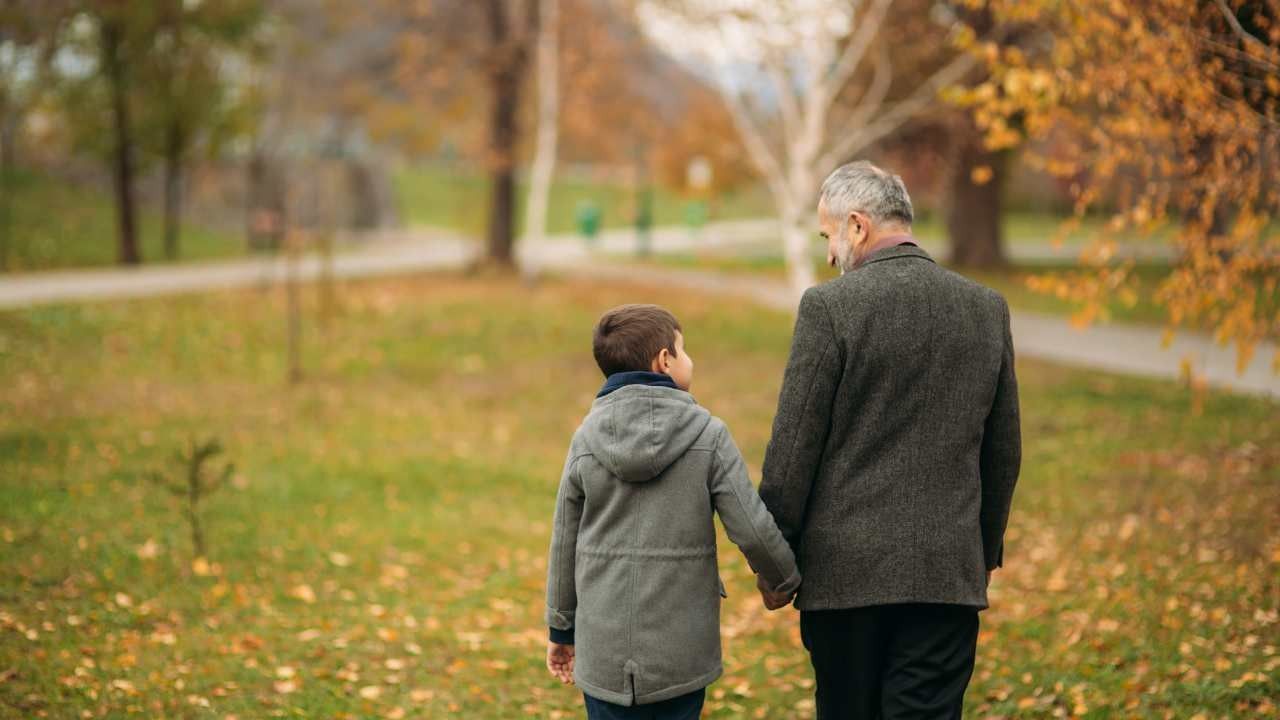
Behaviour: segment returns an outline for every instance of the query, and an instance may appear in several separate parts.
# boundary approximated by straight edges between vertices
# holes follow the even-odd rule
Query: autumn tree
[[[960,52],[908,87],[896,82],[893,52],[879,37],[891,10],[890,0],[871,0],[867,2],[708,0],[647,0],[639,8],[654,38],[678,56],[692,58],[713,72],[722,97],[752,161],[769,188],[781,219],[785,258],[791,287],[798,293],[814,282],[811,249],[813,204],[822,178],[832,169],[887,136],[917,115],[936,105],[939,91],[960,79],[975,63],[971,55]]]
[[[12,242],[12,197],[15,171],[18,165],[19,137],[26,116],[46,93],[53,76],[52,60],[57,50],[60,26],[69,18],[69,3],[56,0],[4,0],[0,5],[0,271],[7,268]]]
[[[717,191],[755,179],[732,122],[714,86],[685,64],[675,60],[651,41],[626,3],[606,3],[595,0],[570,0],[566,13],[563,46],[565,70],[562,79],[566,88],[562,120],[568,142],[566,150],[576,161],[620,166],[634,162],[634,146],[648,147],[656,179],[672,189],[684,190],[688,161],[702,155],[713,165]],[[571,32],[573,27],[586,24],[595,29],[591,33]]]
[[[410,113],[381,113],[391,131],[423,143],[423,128],[410,128],[415,122],[436,131],[442,118],[476,118],[480,137],[463,131],[467,141],[480,144],[476,151],[488,173],[489,194],[486,229],[486,262],[499,267],[514,266],[516,171],[523,131],[520,113],[537,33],[539,10],[537,0],[480,0],[464,3],[403,3],[385,0],[369,13],[380,20],[400,18],[399,33],[387,45],[396,51],[391,74],[397,84],[397,102]],[[476,84],[484,87],[482,112],[475,112]]]
[[[158,4],[149,56],[143,70],[149,92],[146,107],[156,115],[156,146],[163,163],[164,189],[163,242],[166,259],[178,258],[184,183],[192,150],[202,139],[214,144],[235,112],[228,107],[234,100],[228,92],[230,81],[225,68],[234,64],[242,68],[251,57],[254,30],[263,17],[261,0],[221,0],[214,2],[193,3],[182,0],[161,0]]]
[[[950,261],[959,267],[990,268],[1006,264],[1002,222],[1004,185],[1013,153],[1007,150],[988,147],[984,133],[975,120],[971,108],[957,108],[945,113],[944,130],[947,148],[946,185],[943,213],[950,250]],[[992,37],[994,20],[985,8],[966,8],[959,2],[945,6],[956,20],[973,28],[975,36]],[[974,85],[984,80],[983,67],[973,69],[964,80],[965,85]],[[1001,40],[1009,47],[1015,47],[1021,36],[1011,32],[1004,32]]]
[[[156,9],[152,3],[131,3],[120,0],[78,0],[76,21],[69,25],[68,48],[87,70],[76,70],[65,95],[67,111],[82,142],[105,156],[110,170],[116,211],[118,259],[123,264],[141,263],[137,191],[139,143],[137,116],[138,75],[145,62],[156,20]]]
[[[559,0],[539,0],[539,12],[536,49],[537,99],[537,128],[535,149],[530,175],[525,227],[526,235],[535,241],[545,236],[551,187],[557,151],[560,109],[559,94],[560,15]]]
[[[1030,140],[1055,139],[1028,157],[1038,168],[1072,182],[1077,219],[1089,211],[1108,212],[1110,219],[1081,255],[1089,270],[1040,278],[1038,287],[1079,302],[1078,320],[1084,323],[1104,313],[1108,303],[1117,297],[1134,302],[1140,289],[1132,280],[1132,263],[1116,259],[1119,239],[1172,227],[1166,235],[1176,257],[1174,269],[1153,291],[1152,299],[1167,307],[1169,326],[1211,327],[1220,342],[1236,342],[1239,366],[1246,367],[1258,342],[1280,337],[1280,236],[1275,223],[1280,206],[1280,19],[1279,0],[1155,0],[1138,3],[991,0],[988,5],[998,21],[1035,27],[1042,35],[1035,52],[1013,45],[981,47],[992,77],[962,97],[975,108],[991,149],[1008,148]]]

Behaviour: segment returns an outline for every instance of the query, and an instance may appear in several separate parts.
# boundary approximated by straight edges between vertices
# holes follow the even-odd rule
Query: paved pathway
[[[1186,357],[1211,386],[1248,394],[1267,396],[1280,400],[1280,375],[1272,371],[1270,366],[1277,347],[1268,343],[1258,348],[1251,363],[1243,374],[1237,374],[1235,349],[1218,346],[1204,333],[1180,332],[1168,348],[1161,347],[1162,329],[1137,325],[1093,325],[1083,330],[1075,329],[1065,317],[1014,309],[1012,315],[1012,330],[1018,356],[1034,357],[1060,363],[1146,377],[1177,379],[1181,376],[1181,361]],[[605,279],[649,285],[655,284],[743,297],[775,309],[793,311],[796,298],[784,283],[747,276],[709,272],[595,264],[591,266],[573,266],[565,268],[574,274],[595,279]]]
[[[1217,346],[1200,333],[1180,333],[1170,348],[1162,349],[1160,329],[1133,325],[1096,325],[1076,331],[1064,317],[1015,310],[1012,326],[1019,355],[1118,372],[1161,378],[1179,378],[1182,358],[1190,358],[1210,385],[1280,399],[1280,377],[1269,367],[1277,347],[1269,344],[1259,348],[1244,374],[1235,373],[1235,350]],[[282,258],[265,257],[224,262],[0,276],[0,309],[70,301],[130,298],[278,283],[286,278],[287,266]],[[771,308],[793,311],[796,299],[784,284],[772,280],[699,271],[637,267],[613,263],[586,249],[580,239],[557,235],[538,245],[521,246],[521,262],[527,272],[550,270],[589,278],[674,286],[748,298]],[[335,254],[331,271],[340,279],[462,267],[474,257],[475,245],[462,237],[445,232],[391,232],[362,243],[360,249]],[[658,253],[719,247],[732,248],[769,239],[776,230],[772,220],[712,224],[696,235],[683,228],[656,229],[651,248]],[[611,254],[635,249],[631,231],[610,231],[601,235],[596,248]],[[298,276],[304,280],[316,279],[323,270],[319,259],[311,255],[299,261]],[[1039,258],[1049,257],[1042,245]]]

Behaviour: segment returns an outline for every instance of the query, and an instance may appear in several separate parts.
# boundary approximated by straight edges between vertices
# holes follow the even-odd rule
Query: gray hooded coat
[[[754,571],[776,592],[790,592],[801,583],[794,557],[751,483],[742,458],[724,423],[696,404],[687,392],[663,387],[629,385],[597,399],[572,440],[558,492],[548,570],[546,622],[555,629],[576,629],[575,683],[589,696],[621,705],[654,703],[704,688],[722,673],[718,611],[724,588],[718,573],[713,512],[719,513],[729,538],[742,550]]]

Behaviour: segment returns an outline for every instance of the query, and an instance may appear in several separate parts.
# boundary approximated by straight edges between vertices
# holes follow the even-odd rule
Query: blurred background
[[[1005,294],[1013,309],[1027,448],[1005,567],[995,578],[967,708],[974,717],[1274,717],[1280,684],[1280,11],[1277,0],[1155,0],[1145,3],[952,0],[0,0],[0,717],[571,717],[581,699],[543,669],[542,585],[552,506],[565,446],[601,381],[588,350],[595,318],[620,302],[660,302],[681,317],[698,369],[694,395],[730,425],[757,481],[800,291],[835,276],[815,230],[818,185],[840,163],[866,158],[902,176],[915,202],[915,235],[939,262]],[[812,718],[812,681],[792,611],[761,612],[746,563],[724,551],[726,676],[711,688],[708,717]]]

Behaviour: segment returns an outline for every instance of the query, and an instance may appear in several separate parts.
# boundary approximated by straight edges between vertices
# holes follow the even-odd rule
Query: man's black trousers
[[[948,720],[961,718],[964,692],[973,672],[979,623],[977,607],[933,604],[897,604],[848,609],[801,612],[801,636],[815,668],[817,720]]]

